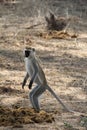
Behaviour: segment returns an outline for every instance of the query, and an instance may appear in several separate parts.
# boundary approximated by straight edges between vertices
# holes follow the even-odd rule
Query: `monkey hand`
[[[30,81],[28,88],[29,87],[30,90],[32,87],[33,81]]]

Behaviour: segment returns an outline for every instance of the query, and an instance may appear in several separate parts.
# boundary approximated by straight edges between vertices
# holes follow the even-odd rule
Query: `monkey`
[[[36,56],[36,50],[33,48],[25,48],[24,53],[23,51],[24,55],[25,58],[24,59],[25,62],[26,74],[23,81],[22,85],[22,89],[24,89],[24,87],[29,77],[30,77],[30,81],[28,85],[28,88],[31,89],[34,82],[36,83],[36,87],[34,88],[33,89],[30,93],[29,95],[30,99],[30,101],[34,109],[39,112],[40,110],[39,100],[38,98],[47,90],[55,97],[58,102],[60,102],[60,103],[63,107],[63,108],[69,112],[73,112],[73,110],[69,109],[62,101],[59,96],[55,94],[55,93],[48,84],[46,79],[45,74],[43,71],[41,66],[40,65]]]

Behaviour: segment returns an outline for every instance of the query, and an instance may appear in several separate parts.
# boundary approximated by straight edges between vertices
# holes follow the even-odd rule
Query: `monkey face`
[[[26,50],[25,51],[25,57],[29,57],[30,53],[30,51]]]
[[[34,54],[35,50],[34,48],[26,48],[25,51],[24,55],[26,58],[30,56],[30,54],[31,56],[33,52]]]

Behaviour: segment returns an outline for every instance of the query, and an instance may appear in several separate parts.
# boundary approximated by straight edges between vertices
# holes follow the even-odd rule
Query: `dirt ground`
[[[0,130],[29,130],[27,129],[34,130],[87,130],[87,22],[87,1],[85,0],[77,2],[66,0],[67,1],[61,0],[62,1],[57,0],[53,4],[51,0],[43,1],[38,0],[36,4],[34,0],[31,0],[35,3],[33,3],[27,0],[22,0],[18,1],[13,1],[3,3],[2,1],[0,4]],[[36,53],[40,60],[41,64],[46,76],[49,86],[54,90],[56,94],[60,96],[64,103],[73,110],[77,112],[74,113],[66,112],[62,107],[51,94],[47,91],[41,96],[40,101],[42,113],[37,113],[33,111],[29,98],[29,91],[27,85],[25,87],[25,91],[21,88],[24,75],[25,75],[24,59],[23,54],[23,49],[27,46],[36,48]],[[53,36],[49,38],[47,34],[45,21],[44,18],[45,14],[48,12],[48,8],[54,11],[57,16],[62,16],[71,17],[72,19],[68,28],[67,31],[70,35],[76,34],[77,38],[69,38],[71,37],[63,38],[65,37],[59,38]],[[7,118],[9,114],[11,115],[15,108],[19,117],[20,115],[19,109],[23,109],[22,116],[30,111],[31,115],[34,114],[32,118],[33,122],[27,122],[28,118],[27,116],[25,122],[20,121],[18,125],[13,125],[8,123],[4,116]],[[30,28],[29,27],[39,23],[43,23],[42,25]],[[42,34],[46,34],[48,37],[42,37],[41,33]],[[51,121],[46,122],[49,116]],[[14,124],[14,120],[12,118],[11,122]],[[35,115],[38,118],[35,122]],[[35,8],[29,8],[33,6]],[[40,4],[37,3],[40,2]]]

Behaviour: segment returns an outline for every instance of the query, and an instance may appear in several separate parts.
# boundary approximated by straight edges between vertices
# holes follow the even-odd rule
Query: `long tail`
[[[68,108],[62,101],[58,95],[56,95],[54,91],[47,85],[47,88],[50,93],[58,100],[56,101],[59,101],[62,106],[68,111],[70,112],[74,112],[74,111]]]

